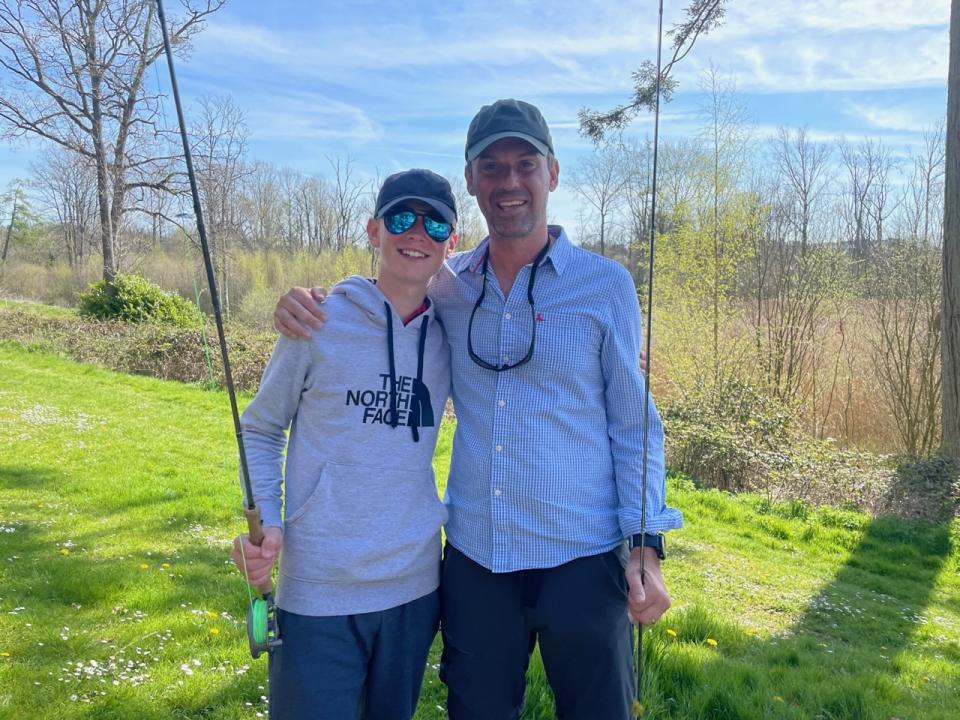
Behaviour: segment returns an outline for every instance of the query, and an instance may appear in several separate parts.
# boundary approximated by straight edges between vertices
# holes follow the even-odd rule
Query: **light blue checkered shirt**
[[[560,227],[549,228],[555,240],[535,277],[536,342],[532,359],[524,366],[498,373],[474,364],[467,352],[467,331],[470,314],[481,290],[483,261],[488,242],[451,258],[434,279],[429,291],[448,334],[452,358],[453,397],[458,420],[445,501],[450,512],[445,534],[455,547],[494,573],[553,566],[612,549],[641,530],[644,377],[637,366],[642,336],[640,311],[632,278],[620,264],[572,245]],[[517,275],[508,298],[504,299],[492,268],[488,269],[486,297],[474,320],[473,348],[489,364],[515,363],[525,355],[531,340],[531,314],[527,298],[530,264]],[[646,532],[658,532],[682,526],[681,513],[666,506],[662,424],[651,399],[649,418]]]

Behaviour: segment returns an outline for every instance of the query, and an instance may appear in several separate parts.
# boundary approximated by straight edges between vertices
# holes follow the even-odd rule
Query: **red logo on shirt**
[[[537,312],[535,316],[535,321],[538,322],[544,322],[544,317],[541,312]]]

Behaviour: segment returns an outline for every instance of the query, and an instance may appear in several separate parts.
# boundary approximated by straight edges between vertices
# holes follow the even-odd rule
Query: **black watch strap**
[[[659,559],[664,561],[665,557],[665,550],[664,535],[661,533],[645,533],[641,534],[636,534],[632,536],[632,547],[649,547],[655,550]]]

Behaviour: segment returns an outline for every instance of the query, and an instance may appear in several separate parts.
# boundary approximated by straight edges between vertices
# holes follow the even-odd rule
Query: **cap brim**
[[[376,215],[377,218],[381,218],[393,207],[405,201],[414,200],[426,203],[440,214],[444,220],[452,225],[456,225],[456,215],[454,211],[444,203],[435,199],[420,196],[410,195],[406,195],[392,200],[379,209]]]
[[[506,131],[488,136],[478,141],[467,150],[466,157],[468,161],[473,161],[488,147],[495,142],[501,139],[508,138],[517,138],[525,141],[532,145],[540,154],[547,155],[549,151],[548,146],[542,141],[527,134],[513,131]]]

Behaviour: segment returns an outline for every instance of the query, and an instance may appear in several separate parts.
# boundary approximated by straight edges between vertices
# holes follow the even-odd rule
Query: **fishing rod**
[[[236,396],[229,359],[218,293],[203,217],[200,198],[176,76],[162,0],[156,0],[158,15],[169,72],[192,197],[194,214],[203,257],[218,336],[239,456],[240,472],[245,499],[244,513],[251,543],[260,547],[264,538],[260,508],[256,504],[249,475]],[[247,631],[251,654],[255,659],[264,651],[268,652],[281,643],[276,622],[276,611],[272,593],[272,582],[268,580],[265,585],[257,588],[261,594],[260,598],[251,597],[247,615]]]
[[[645,380],[643,414],[644,441],[642,453],[641,510],[641,536],[645,533],[646,525],[648,471],[647,466],[649,431],[650,380],[654,263],[654,254],[656,230],[656,213],[659,117],[661,78],[661,59],[663,15],[663,0],[659,0],[654,115],[651,186],[651,209],[650,216],[646,330],[644,339],[646,362],[644,373]],[[635,714],[639,715],[642,710],[642,691],[644,666],[643,659],[643,625],[638,623],[636,658],[636,677]],[[645,576],[645,552],[640,553],[640,576],[642,581]]]

